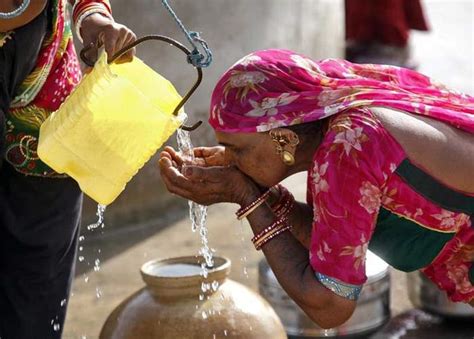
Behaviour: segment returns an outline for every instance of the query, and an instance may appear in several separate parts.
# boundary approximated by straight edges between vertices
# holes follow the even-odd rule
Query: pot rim
[[[168,289],[188,287],[191,286],[196,285],[197,279],[200,282],[208,282],[217,281],[221,283],[229,276],[231,265],[231,260],[226,257],[220,256],[213,257],[214,263],[214,267],[209,269],[207,278],[204,278],[200,273],[178,276],[160,276],[153,272],[153,269],[173,264],[188,264],[200,267],[205,260],[203,256],[197,255],[187,256],[161,258],[151,260],[143,264],[140,271],[143,280],[148,286],[159,287],[164,287]]]

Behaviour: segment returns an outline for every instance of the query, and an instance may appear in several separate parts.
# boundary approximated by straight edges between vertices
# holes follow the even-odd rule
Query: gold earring
[[[295,148],[299,143],[299,139],[297,135],[293,135],[288,139],[281,134],[281,131],[275,132],[275,130],[271,130],[269,134],[276,146],[276,153],[281,156],[282,161],[285,165],[290,166],[294,165],[295,161],[294,155],[285,148],[287,147]]]
[[[282,154],[281,152],[281,157],[284,164],[288,166],[290,166],[294,165],[295,161],[293,154],[286,150],[283,150]]]

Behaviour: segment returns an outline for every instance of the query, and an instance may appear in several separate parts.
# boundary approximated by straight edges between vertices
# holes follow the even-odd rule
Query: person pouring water
[[[0,249],[0,335],[1,339],[56,338],[61,337],[74,270],[82,202],[82,194],[77,184],[70,178],[56,173],[39,159],[37,153],[38,136],[41,123],[56,110],[79,82],[81,74],[72,39],[67,10],[67,4],[72,5],[72,16],[78,37],[83,41],[84,46],[101,42],[109,56],[137,38],[131,30],[113,20],[110,3],[106,0],[1,0],[0,5]],[[132,51],[122,57],[122,61],[132,60]]]

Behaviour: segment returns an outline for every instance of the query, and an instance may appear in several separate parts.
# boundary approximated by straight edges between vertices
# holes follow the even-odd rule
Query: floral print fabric
[[[367,109],[361,109],[343,113],[332,118],[327,132],[313,159],[313,167],[308,174],[308,203],[312,204],[314,212],[314,220],[310,253],[310,263],[317,274],[360,287],[366,281],[365,268],[365,258],[369,243],[376,226],[376,222],[380,206],[423,227],[438,232],[452,232],[457,234],[443,249],[434,262],[423,270],[439,286],[447,291],[452,300],[467,301],[474,297],[474,288],[470,282],[468,272],[474,259],[474,230],[471,226],[471,217],[463,213],[447,210],[428,200],[405,183],[396,173],[397,166],[407,157],[402,148]]]
[[[18,94],[11,103],[7,116],[6,141],[7,149],[5,158],[19,173],[43,177],[62,177],[66,175],[57,173],[39,159],[37,150],[40,126],[62,103],[80,81],[81,73],[72,38],[72,34],[66,12],[67,0],[51,0],[52,16],[52,31],[50,35],[45,37],[34,69],[18,88]]]
[[[289,50],[271,49],[254,52],[240,60],[224,73],[216,85],[211,100],[209,122],[214,129],[223,132],[239,133],[248,132],[264,132],[276,127],[293,125],[318,120],[352,108],[371,106],[383,106],[432,117],[450,124],[474,134],[474,98],[449,89],[418,72],[393,66],[365,64],[354,64],[343,60],[329,59],[316,62],[300,54]]]

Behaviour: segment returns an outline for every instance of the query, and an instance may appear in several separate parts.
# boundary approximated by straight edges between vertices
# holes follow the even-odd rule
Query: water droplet
[[[227,336],[227,330],[224,330],[224,336]]]
[[[100,260],[98,258],[95,260],[94,267],[94,271],[96,271],[96,272],[100,270]]]
[[[66,304],[67,300],[65,299],[64,298],[61,302],[61,307],[64,307]]]
[[[213,281],[212,284],[212,289],[213,291],[217,291],[218,287],[219,287],[219,283],[217,281]]]
[[[87,283],[88,283],[89,279],[89,277],[87,276],[84,277],[84,282]]]
[[[96,287],[96,298],[99,299],[102,297],[102,292],[100,288],[98,287]]]
[[[200,301],[204,300],[204,295],[202,294],[199,295],[199,299]]]
[[[60,330],[60,324],[56,323],[53,325],[54,332],[55,330],[56,332]]]
[[[104,228],[105,224],[104,223],[104,217],[105,211],[107,206],[105,205],[98,204],[97,206],[97,210],[96,214],[98,217],[98,218],[97,222],[89,225],[87,227],[88,230],[94,230],[98,228],[99,227]]]
[[[79,242],[81,242],[85,240],[85,237],[84,236],[80,236],[79,238]]]
[[[84,256],[79,256],[78,258],[79,262],[83,262],[84,260]]]
[[[79,251],[83,251],[83,246],[80,246],[79,249]]]
[[[203,319],[207,319],[208,316],[207,315],[205,311],[202,312],[202,317]]]

